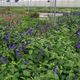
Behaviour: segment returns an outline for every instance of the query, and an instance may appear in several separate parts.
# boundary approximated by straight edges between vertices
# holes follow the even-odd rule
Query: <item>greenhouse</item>
[[[80,0],[0,0],[0,80],[80,80]]]
[[[45,7],[52,6],[53,3],[54,5],[55,0],[0,0],[0,5],[3,6],[28,6],[26,7],[31,6],[32,6],[35,7],[33,6],[39,7],[43,7],[41,6]],[[56,7],[80,7],[80,0],[56,0]],[[45,4],[44,5],[44,3],[45,3]]]

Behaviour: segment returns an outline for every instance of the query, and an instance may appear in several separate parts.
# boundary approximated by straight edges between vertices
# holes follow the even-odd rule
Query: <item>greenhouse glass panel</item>
[[[80,80],[80,0],[0,0],[0,80]]]

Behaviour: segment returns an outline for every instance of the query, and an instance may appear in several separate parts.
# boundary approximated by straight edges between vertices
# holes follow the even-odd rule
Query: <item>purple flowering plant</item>
[[[80,42],[77,42],[75,46],[77,49],[80,49]]]
[[[2,56],[0,58],[1,63],[6,64],[8,63],[6,57]]]
[[[80,65],[80,60],[79,56],[80,56],[79,52],[76,52],[75,49],[80,49],[80,42],[73,39],[74,36],[70,37],[71,33],[75,34],[72,32],[79,28],[77,27],[74,28],[72,24],[68,24],[70,27],[70,29],[66,27],[65,28],[65,24],[61,24],[58,26],[54,27],[50,25],[46,25],[47,21],[44,23],[45,21],[43,20],[41,21],[37,19],[30,20],[26,20],[27,16],[22,18],[23,21],[20,24],[20,25],[15,26],[15,30],[13,27],[6,28],[8,32],[2,31],[3,37],[0,33],[1,38],[0,43],[0,55],[4,55],[5,56],[0,56],[0,75],[1,80],[5,80],[6,78],[14,80],[33,80],[37,79],[42,80],[65,80],[68,79],[73,80],[75,74],[79,79],[80,71],[79,73]],[[78,30],[76,34],[79,36],[80,32],[80,30]],[[35,34],[39,34],[40,32],[43,33],[38,36],[37,35],[33,35],[33,33]],[[53,68],[53,64],[57,65],[57,68],[55,65]],[[72,20],[75,18],[73,17],[70,19]],[[66,17],[65,16],[65,21],[67,21]],[[9,62],[8,64],[7,60],[8,58]],[[54,79],[54,77],[57,77],[57,79],[56,78]],[[63,22],[64,23],[64,20],[62,20]],[[48,28],[49,26],[50,28],[50,29]],[[73,43],[77,42],[76,43],[76,44]],[[74,22],[73,24],[75,25]],[[1,52],[3,51],[4,53]],[[44,32],[44,36],[43,34]],[[75,48],[74,46],[75,44]],[[5,45],[6,44],[8,45]],[[5,64],[7,65],[4,65]]]

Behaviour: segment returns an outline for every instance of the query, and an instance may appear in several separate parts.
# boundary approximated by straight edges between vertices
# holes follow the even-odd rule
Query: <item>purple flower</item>
[[[24,49],[23,45],[22,47],[21,45],[19,48],[20,51],[23,51]]]
[[[31,35],[32,35],[32,29],[28,28],[25,30],[26,34]]]
[[[9,38],[9,34],[10,33],[6,32],[3,39],[5,43],[6,42],[7,43]]]
[[[0,59],[3,64],[7,64],[6,58],[2,56],[1,57]]]
[[[23,42],[22,45],[24,47],[26,47],[26,43]]]
[[[56,76],[56,67],[54,67],[53,70],[54,76]]]
[[[80,28],[77,32],[76,30],[76,33],[79,37],[80,35]]]
[[[10,49],[14,49],[15,47],[14,43],[11,43],[9,47]]]
[[[80,42],[76,43],[75,47],[78,49],[80,49]]]
[[[26,45],[25,43],[21,43],[19,46],[19,50],[22,51],[25,49]]]
[[[16,50],[15,53],[16,56],[19,60],[21,57],[20,52]]]

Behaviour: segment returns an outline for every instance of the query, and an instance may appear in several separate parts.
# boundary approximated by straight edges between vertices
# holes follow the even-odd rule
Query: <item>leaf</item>
[[[20,64],[18,65],[19,69],[26,69],[27,65],[23,64]]]
[[[29,70],[24,70],[23,73],[24,76],[30,76],[30,74]]]
[[[33,52],[33,50],[29,50],[29,51],[30,56]]]

